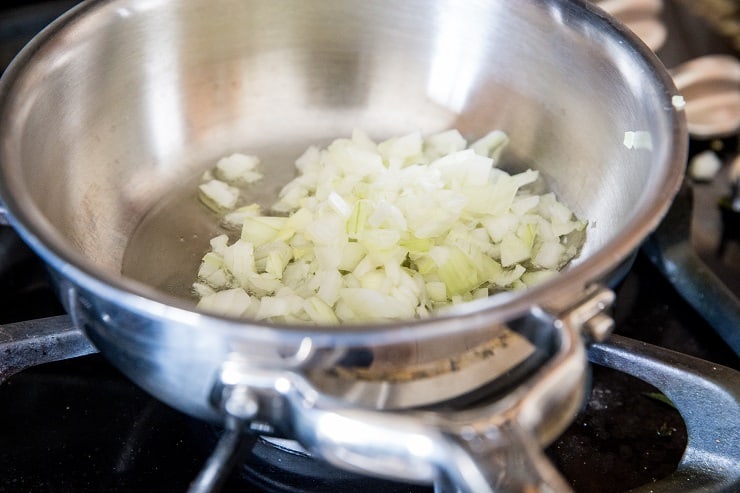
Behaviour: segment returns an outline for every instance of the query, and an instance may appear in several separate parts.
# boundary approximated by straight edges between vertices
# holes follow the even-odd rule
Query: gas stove
[[[208,460],[223,430],[182,414],[145,393],[108,364],[102,356],[78,347],[67,356],[60,344],[58,361],[30,367],[11,376],[0,387],[0,492],[57,491],[99,492],[104,491],[186,491]],[[666,349],[704,361],[690,360],[688,365],[711,374],[720,366],[740,370],[737,350],[712,318],[711,299],[696,300],[670,275],[658,237],[649,240],[637,253],[632,267],[614,289],[617,299],[614,309],[616,345],[595,346],[590,353],[593,364],[590,394],[573,424],[545,452],[576,492],[620,492],[649,485],[681,468],[691,429],[700,417],[683,417],[660,390],[622,370],[638,361],[632,354],[657,352],[662,358],[674,358]],[[309,491],[358,492],[432,492],[431,486],[392,482],[338,470],[313,458],[290,441],[256,438],[245,445],[239,461],[224,481],[222,491],[293,492]],[[691,157],[710,149],[725,164],[711,180],[687,181],[693,227],[688,241],[692,249],[736,301],[740,293],[740,245],[716,204],[731,191],[729,163],[740,151],[737,134],[691,140]],[[0,229],[0,358],[10,361],[13,350],[3,337],[14,322],[63,315],[41,262],[7,226]],[[668,37],[659,54],[668,67],[699,55],[718,52],[738,55],[729,40],[720,37],[681,2],[666,2],[661,17],[666,22]],[[12,3],[0,9],[0,66],[4,66],[34,33],[77,2],[59,1],[38,3]],[[686,361],[679,355],[665,373],[674,376]],[[730,422],[722,424],[737,431],[740,418],[728,408]],[[34,349],[42,353],[55,349],[42,345]],[[721,441],[720,435],[697,440]],[[698,405],[690,409],[696,415],[702,408]],[[701,443],[691,443],[690,451],[700,447]],[[728,321],[740,330],[737,319]],[[697,382],[689,375],[688,386]]]

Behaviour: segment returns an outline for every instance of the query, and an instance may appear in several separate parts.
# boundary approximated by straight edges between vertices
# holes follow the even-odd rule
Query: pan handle
[[[667,478],[632,491],[636,493],[666,493],[678,491],[689,493],[720,493],[740,490],[740,372],[696,358],[645,343],[614,335],[608,341],[592,345],[589,350],[589,359],[593,362],[634,376],[655,386],[669,398],[683,417],[688,433],[687,447],[676,471]]]
[[[27,368],[37,365],[81,356],[98,352],[82,331],[76,328],[68,315],[62,315],[45,318],[0,325],[0,384],[15,374]]]
[[[573,491],[571,487],[545,455],[541,446],[532,435],[515,422],[508,421],[495,428],[494,432],[477,443],[456,435],[445,437],[450,444],[450,455],[457,453],[456,447],[465,454],[460,461],[448,462],[441,470],[442,474],[435,482],[435,492],[448,493],[455,493],[460,491],[472,493],[483,492],[557,492],[568,493]]]
[[[317,391],[304,375],[288,370],[256,368],[236,355],[224,363],[213,392],[214,404],[223,410],[226,420],[243,419],[245,429],[271,429],[277,434],[297,439],[310,452],[336,466],[346,470],[413,483],[434,483],[436,493],[567,492],[572,489],[545,456],[541,448],[562,432],[576,415],[584,398],[587,361],[581,331],[586,321],[598,322],[608,290],[600,289],[592,292],[587,310],[573,310],[569,316],[554,318],[544,313],[538,323],[553,323],[559,334],[558,349],[549,362],[509,394],[459,410],[420,411],[414,410],[390,412],[358,407]]]
[[[268,418],[270,422],[279,423],[278,433],[293,437],[314,455],[339,468],[357,473],[416,484],[434,484],[435,493],[570,492],[571,488],[548,460],[533,433],[516,421],[516,411],[499,413],[489,408],[484,410],[495,414],[482,417],[483,413],[475,412],[470,417],[464,411],[448,414],[420,411],[392,412],[353,407],[318,392],[300,375],[290,372],[278,373],[252,371],[230,392],[234,395],[249,395],[249,413],[255,420],[244,424],[244,428],[263,428],[259,421],[267,413],[279,411]],[[238,404],[226,402],[224,407],[244,407]],[[249,389],[240,386],[248,381]],[[279,397],[270,394],[276,390]]]
[[[313,409],[301,417],[296,430],[298,439],[308,450],[334,465],[351,471],[413,483],[433,483],[437,493],[572,492],[571,488],[545,456],[540,445],[533,436],[514,421],[506,420],[495,425],[486,422],[484,434],[477,434],[476,423],[469,423],[461,428],[437,414],[425,415],[381,412],[353,409],[332,409],[327,407]]]

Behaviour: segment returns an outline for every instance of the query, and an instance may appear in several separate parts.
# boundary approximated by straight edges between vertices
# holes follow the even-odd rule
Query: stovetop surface
[[[0,387],[0,492],[23,492],[184,491],[210,454],[219,430],[177,412],[143,392],[109,365],[99,354],[27,369]],[[594,365],[590,397],[569,429],[545,451],[578,492],[619,492],[662,478],[674,470],[686,445],[686,431],[680,416],[650,385],[621,373]],[[615,288],[617,295],[614,316],[619,334],[738,369],[740,361],[697,312],[688,306],[641,251],[632,269]],[[262,441],[251,453],[244,466],[233,473],[225,491],[289,492],[308,491],[358,492],[430,492],[432,488],[373,480],[335,470],[292,451],[280,450]],[[49,286],[43,265],[9,228],[0,228],[0,324],[64,313]],[[4,66],[32,35],[75,1],[7,4],[0,12],[0,66]],[[704,32],[690,43],[682,38],[669,39],[663,61],[668,65],[707,51],[711,36]],[[718,141],[691,141],[691,155],[712,146],[726,160],[739,149],[737,135]],[[731,285],[739,269],[732,256],[726,263],[704,250],[703,255]],[[710,205],[723,186],[705,184],[694,187],[700,203]],[[675,23],[693,23],[680,8],[666,11]],[[717,215],[710,207],[706,214]]]

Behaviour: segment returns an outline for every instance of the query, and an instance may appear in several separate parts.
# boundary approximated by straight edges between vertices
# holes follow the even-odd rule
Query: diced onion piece
[[[338,269],[346,272],[353,271],[358,265],[361,260],[365,257],[366,253],[364,246],[355,242],[347,242],[342,248],[339,264],[337,266]]]
[[[222,256],[228,246],[229,239],[226,234],[223,234],[212,238],[209,242],[212,252],[216,253]]]
[[[339,299],[339,292],[343,285],[343,278],[341,274],[338,270],[328,270],[317,272],[316,278],[319,282],[319,285],[317,293],[319,299],[331,306]]]
[[[329,204],[336,213],[345,218],[349,217],[352,212],[352,209],[349,205],[340,195],[333,191],[329,195],[327,200]]]
[[[511,269],[503,270],[495,277],[491,281],[496,285],[500,287],[505,288],[510,286],[518,280],[519,280],[526,270],[522,265],[517,264]]]
[[[194,293],[200,298],[213,294],[217,291],[212,288],[212,287],[204,283],[200,282],[195,282],[192,286]]]
[[[230,246],[225,249],[223,256],[224,266],[228,271],[236,280],[241,287],[246,287],[249,282],[249,278],[255,274],[255,267],[254,248],[252,243],[240,239]]]
[[[198,277],[202,282],[215,289],[230,287],[230,276],[224,268],[224,260],[222,256],[214,252],[209,252],[204,255],[198,271]]]
[[[488,183],[492,163],[491,159],[477,154],[471,149],[460,151],[441,157],[429,164],[429,167],[440,171],[440,175],[445,184],[452,189],[457,189],[469,187],[477,187],[482,186]]]
[[[287,317],[303,308],[303,300],[295,295],[284,295],[282,296],[266,296],[260,299],[260,306],[255,318],[259,320],[280,317]]]
[[[224,217],[223,222],[228,228],[241,229],[246,217],[254,217],[260,215],[261,209],[257,203],[240,207],[228,213]]]
[[[522,274],[521,279],[524,284],[528,286],[533,286],[544,282],[548,280],[557,275],[558,271],[556,270],[540,270],[538,271],[534,271],[526,272]]]
[[[362,288],[345,288],[340,291],[340,296],[350,309],[356,319],[366,320],[371,319],[385,320],[402,319],[411,319],[415,317],[414,308],[402,303],[393,297],[379,292],[372,289]]]
[[[234,184],[241,183],[252,183],[262,178],[262,173],[255,171],[260,161],[257,156],[236,153],[218,160],[215,170],[217,177],[226,182]]]
[[[280,280],[269,274],[265,273],[253,274],[247,280],[248,289],[254,294],[260,297],[277,292],[284,285]]]
[[[240,317],[247,311],[251,302],[251,298],[243,289],[237,288],[234,288],[212,293],[201,298],[198,304],[199,309],[220,315],[234,317]]]
[[[379,152],[388,166],[391,168],[401,167],[421,161],[423,142],[419,132],[415,132],[404,136],[392,138],[380,143],[377,147]]]
[[[251,243],[255,246],[260,246],[277,238],[281,228],[285,225],[287,218],[281,217],[259,216],[246,216],[242,226],[241,239]]]
[[[556,240],[551,240],[542,243],[539,248],[533,259],[533,263],[538,266],[547,269],[556,269],[560,267],[565,251],[565,246]]]
[[[331,325],[335,325],[339,323],[339,319],[330,305],[325,302],[318,296],[313,296],[306,299],[303,306],[304,309],[311,321],[317,324]]]
[[[489,157],[497,164],[499,156],[508,143],[509,142],[509,138],[507,134],[499,130],[495,130],[473,143],[470,147],[478,154],[484,156]]]
[[[468,256],[455,246],[440,246],[431,248],[429,255],[434,261],[437,267],[437,274],[441,280],[445,285],[448,295],[462,294],[476,288],[481,284],[476,267]]]
[[[466,141],[457,129],[450,129],[427,137],[424,141],[424,155],[431,161],[440,157],[460,151],[465,149],[467,145]]]
[[[431,281],[424,284],[428,295],[431,300],[437,302],[443,302],[447,301],[448,297],[445,283],[438,281]]]
[[[213,179],[199,186],[199,196],[202,202],[208,207],[216,212],[221,212],[233,209],[236,205],[239,195],[239,189],[219,180]]]
[[[521,216],[528,212],[537,207],[539,203],[540,197],[536,195],[531,196],[523,197],[514,200],[511,206],[511,210],[515,215]]]
[[[509,267],[522,262],[530,258],[531,252],[531,245],[514,233],[510,233],[502,238],[500,256],[501,254],[501,263],[503,267]]]

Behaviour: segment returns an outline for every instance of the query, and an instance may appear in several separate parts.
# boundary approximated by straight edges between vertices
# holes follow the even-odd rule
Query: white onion
[[[263,177],[262,173],[255,170],[259,164],[259,158],[255,156],[236,153],[221,159],[216,163],[215,173],[218,178],[228,183],[252,183],[259,180]]]
[[[298,176],[282,188],[270,214],[264,214],[257,204],[238,205],[239,189],[260,178],[258,157],[236,154],[220,160],[211,173],[205,173],[199,196],[207,206],[223,214],[224,223],[240,229],[240,237],[231,241],[225,234],[212,239],[210,251],[204,255],[193,289],[202,309],[224,315],[249,317],[277,322],[329,324],[398,320],[423,317],[450,306],[504,290],[519,289],[548,279],[577,254],[580,245],[574,235],[586,226],[551,193],[535,194],[530,187],[540,178],[536,170],[511,175],[495,167],[509,137],[497,129],[469,146],[457,130],[453,129],[424,138],[417,132],[376,143],[358,129],[348,138],[335,140],[325,149],[311,147],[295,162]]]

